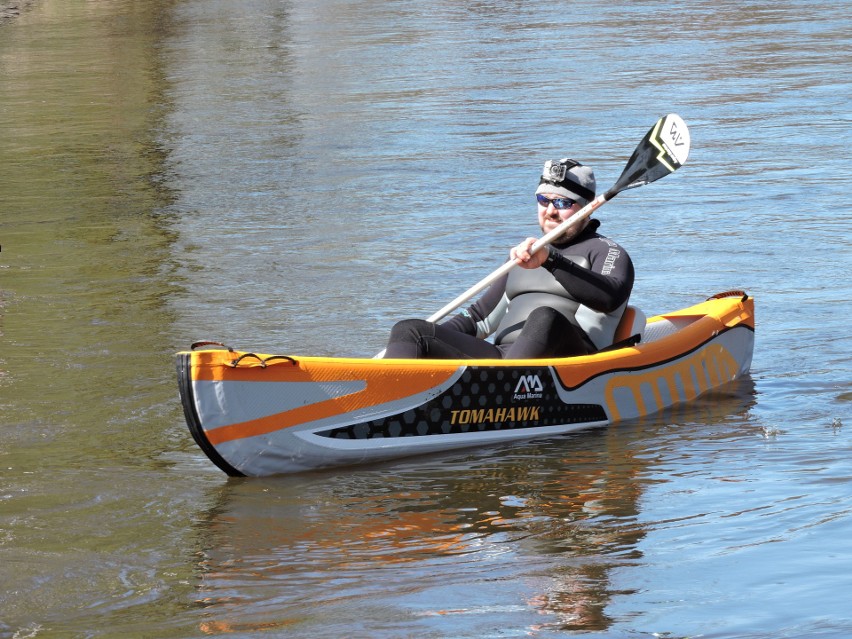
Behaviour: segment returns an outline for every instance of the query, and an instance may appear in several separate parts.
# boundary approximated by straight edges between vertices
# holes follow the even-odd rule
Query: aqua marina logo
[[[543,384],[538,374],[531,375],[522,375],[518,381],[514,391],[513,399],[517,400],[524,399],[541,399],[543,395]]]

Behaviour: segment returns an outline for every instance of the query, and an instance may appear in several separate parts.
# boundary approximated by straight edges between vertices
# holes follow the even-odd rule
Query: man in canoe
[[[615,242],[597,233],[600,221],[587,217],[571,227],[550,245],[530,255],[530,250],[537,238],[529,237],[510,251],[510,256],[521,268],[514,268],[491,285],[477,302],[442,324],[416,319],[404,320],[393,326],[384,358],[481,359],[529,359],[589,354],[610,346],[631,292],[634,280],[633,264],[627,252]],[[569,218],[595,197],[595,179],[591,168],[569,159],[546,161],[536,193],[539,226],[546,234]],[[493,334],[493,343],[485,340]]]

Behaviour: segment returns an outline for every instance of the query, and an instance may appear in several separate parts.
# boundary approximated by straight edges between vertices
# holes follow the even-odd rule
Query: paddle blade
[[[617,182],[607,193],[608,199],[621,191],[642,186],[657,180],[675,171],[686,162],[690,148],[690,136],[687,126],[681,117],[676,114],[669,114],[657,121],[638,145]]]

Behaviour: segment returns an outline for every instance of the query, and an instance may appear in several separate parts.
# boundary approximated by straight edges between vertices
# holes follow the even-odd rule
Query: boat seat
[[[637,336],[636,343],[640,342],[644,336],[646,324],[646,315],[638,308],[634,306],[628,305],[625,309],[624,313],[616,329],[613,342],[615,344],[619,344]]]

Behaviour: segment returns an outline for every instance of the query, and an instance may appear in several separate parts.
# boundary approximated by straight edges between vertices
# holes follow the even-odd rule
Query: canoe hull
[[[178,354],[178,379],[187,422],[195,440],[213,462],[229,475],[262,476],[369,462],[517,440],[551,436],[648,415],[739,378],[750,369],[754,340],[753,299],[744,296],[715,298],[684,310],[649,319],[647,332],[652,341],[589,356],[544,360],[386,360],[269,356],[222,350],[191,351]]]

